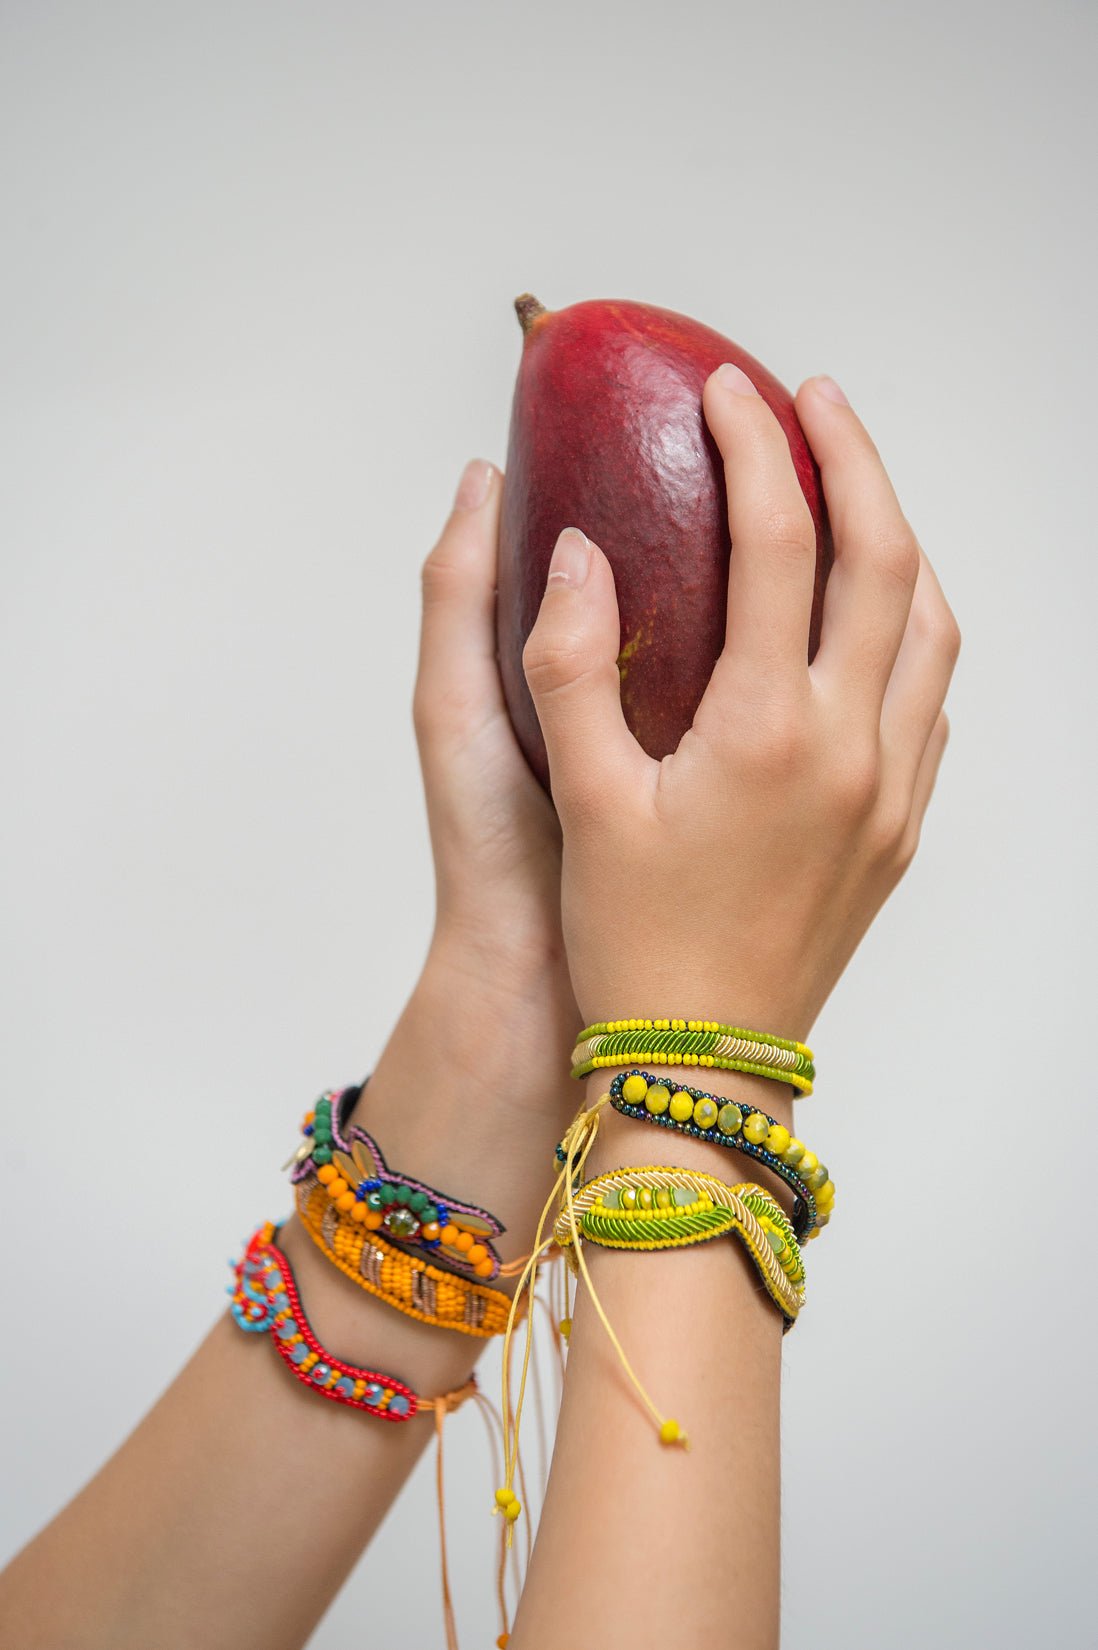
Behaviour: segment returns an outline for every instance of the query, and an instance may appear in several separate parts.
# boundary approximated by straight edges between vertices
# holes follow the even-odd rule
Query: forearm
[[[742,1244],[728,1236],[680,1251],[628,1254],[586,1245],[583,1255],[609,1321],[651,1399],[689,1435],[689,1450],[661,1444],[651,1416],[634,1392],[582,1283],[576,1294],[564,1394],[547,1494],[509,1650],[535,1650],[567,1630],[579,1642],[677,1643],[682,1637],[736,1646],[736,1650],[768,1650],[778,1642],[780,1583],[780,1388],[782,1319],[764,1290]],[[777,1189],[774,1181],[747,1159],[669,1130],[651,1129],[604,1109],[598,1140],[585,1167],[585,1178],[622,1165],[674,1164]],[[750,1102],[790,1126],[793,1109],[788,1086],[752,1075],[706,1071],[705,1088]],[[667,1069],[660,1074],[698,1086],[698,1072]],[[605,1075],[589,1083],[588,1104],[605,1090]]]
[[[43,1650],[177,1650],[299,1647],[313,1629],[434,1433],[430,1411],[402,1424],[387,1423],[324,1400],[293,1379],[265,1335],[243,1335],[226,1313],[155,1407],[90,1483],[14,1560],[0,1579],[0,1640]],[[508,1227],[496,1244],[505,1260],[522,1252],[552,1178],[551,1147],[574,1099],[565,1077],[555,1085],[522,1059],[515,1033],[527,1004],[542,1002],[546,980],[507,969],[507,1013],[482,990],[454,1012],[462,978],[446,945],[436,948],[361,1097],[360,1116],[395,1168],[491,1210]],[[466,1381],[486,1341],[413,1320],[358,1288],[322,1255],[294,1216],[279,1234],[313,1330],[327,1349],[347,1362],[394,1374],[427,1398]],[[506,1086],[512,1103],[487,1113],[481,1101]],[[425,1568],[438,1562],[430,1520],[424,1525]],[[226,1217],[227,1231],[237,1234],[240,1216]]]

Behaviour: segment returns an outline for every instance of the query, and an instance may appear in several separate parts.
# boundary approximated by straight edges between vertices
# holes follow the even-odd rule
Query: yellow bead
[[[637,1194],[637,1202],[638,1206],[644,1209],[651,1209],[653,1205],[653,1194],[651,1188],[645,1186],[638,1189]]]
[[[666,1111],[671,1100],[670,1092],[666,1084],[653,1084],[647,1091],[644,1097],[645,1109],[652,1115],[661,1115]]]
[[[685,1122],[692,1118],[694,1110],[694,1102],[691,1096],[684,1091],[680,1090],[670,1097],[669,1109],[671,1117],[677,1122]]]
[[[668,1444],[678,1442],[682,1435],[677,1421],[669,1418],[662,1423],[659,1434],[661,1442]]]
[[[693,1120],[697,1127],[704,1130],[712,1128],[717,1119],[719,1109],[716,1101],[707,1097],[697,1101],[693,1108]]]
[[[829,1179],[822,1188],[814,1194],[818,1213],[829,1210],[834,1202],[835,1192],[834,1185]]]
[[[789,1167],[797,1167],[805,1154],[806,1148],[798,1138],[792,1137],[783,1154],[783,1162]]]
[[[668,1208],[672,1206],[672,1193],[667,1187],[662,1187],[655,1190],[655,1206],[664,1209]]]
[[[512,1499],[503,1510],[505,1518],[509,1521],[514,1522],[520,1514],[521,1510],[521,1503],[516,1499]]]
[[[812,1151],[806,1151],[797,1166],[798,1176],[802,1179],[808,1174],[812,1173],[819,1165],[818,1157]]]
[[[644,1078],[633,1073],[625,1079],[621,1091],[623,1099],[629,1104],[636,1105],[645,1101],[648,1090],[648,1084]]]
[[[790,1144],[791,1136],[789,1130],[779,1124],[774,1124],[768,1130],[766,1138],[767,1149],[776,1155],[781,1156]]]
[[[743,1123],[743,1135],[750,1143],[758,1145],[763,1143],[767,1137],[769,1125],[765,1116],[759,1112],[752,1112]]]
[[[636,1207],[637,1197],[636,1189],[632,1187],[623,1187],[619,1193],[619,1198],[620,1206],[624,1209],[630,1209]]]
[[[495,1492],[495,1499],[497,1504],[501,1507],[505,1507],[516,1499],[514,1491],[506,1487],[500,1487]]]
[[[570,1317],[565,1317],[560,1320],[559,1326],[562,1337],[568,1342],[572,1326],[572,1321]]]

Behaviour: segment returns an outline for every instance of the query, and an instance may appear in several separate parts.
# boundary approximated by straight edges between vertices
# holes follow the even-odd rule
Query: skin
[[[797,411],[821,468],[837,545],[818,655],[805,665],[815,539],[779,428],[760,398],[731,392],[714,375],[705,385],[705,414],[726,461],[733,516],[728,640],[693,728],[673,756],[653,764],[624,728],[615,662],[619,640],[612,574],[598,547],[579,543],[582,584],[558,560],[523,660],[549,751],[556,814],[525,766],[506,718],[494,653],[494,595],[501,473],[479,462],[485,494],[463,493],[423,569],[423,623],[414,710],[437,876],[436,924],[426,964],[359,1104],[391,1164],[490,1207],[508,1227],[498,1245],[505,1261],[525,1251],[551,1180],[550,1153],[578,1102],[565,1059],[579,1024],[631,1012],[696,1013],[803,1039],[858,943],[913,855],[949,728],[941,709],[961,638],[861,422],[811,380],[797,394]],[[771,1646],[778,1642],[780,1319],[731,1241],[637,1257],[587,1248],[591,1272],[609,1316],[650,1391],[672,1398],[693,1447],[661,1446],[583,1291],[577,1299],[552,1475],[510,1650],[578,1640],[646,1643],[709,1632],[720,1645]],[[301,1646],[354,1564],[432,1433],[429,1421],[391,1427],[351,1416],[292,1381],[263,1337],[243,1336],[223,1315],[181,1374],[114,1456],[0,1576],[0,1640],[35,1650]],[[345,1359],[393,1371],[428,1395],[460,1385],[484,1343],[414,1322],[364,1294],[327,1263],[293,1220],[282,1236],[317,1336]],[[747,1074],[668,1072],[716,1092],[744,1096],[791,1125],[790,1088]],[[588,1170],[652,1159],[651,1134],[608,1112]],[[752,1563],[730,1563],[726,1527],[696,1510],[730,1504],[750,1517]],[[701,1143],[660,1133],[658,1157],[739,1179]],[[632,1502],[659,1509],[659,1530],[688,1529],[689,1539],[661,1543],[659,1564],[636,1562],[653,1526],[621,1515]],[[338,1464],[339,1471],[295,1474],[291,1497],[276,1440],[290,1440],[299,1458]],[[712,1398],[717,1388],[750,1395],[739,1411]]]

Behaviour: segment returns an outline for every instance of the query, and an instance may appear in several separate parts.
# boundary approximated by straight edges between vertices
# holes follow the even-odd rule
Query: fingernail
[[[591,558],[589,541],[579,529],[570,527],[563,530],[556,543],[550,563],[547,584],[557,581],[574,588],[581,588],[587,579]]]
[[[482,506],[487,498],[492,471],[492,466],[486,460],[474,459],[467,464],[463,472],[454,500],[455,509],[474,510]]]
[[[849,406],[849,401],[837,383],[830,376],[819,376],[815,381],[819,393],[828,400],[840,405]]]
[[[737,366],[731,363],[724,363],[717,369],[717,378],[722,387],[740,395],[754,395],[758,393],[750,378]]]

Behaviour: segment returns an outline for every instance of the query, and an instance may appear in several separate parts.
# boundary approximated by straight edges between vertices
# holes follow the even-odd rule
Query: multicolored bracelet
[[[341,1213],[395,1243],[425,1252],[464,1276],[487,1280],[499,1274],[501,1259],[490,1241],[506,1229],[485,1209],[445,1196],[422,1182],[390,1170],[374,1138],[357,1123],[348,1127],[345,1121],[366,1084],[323,1092],[302,1122],[303,1141],[288,1163],[294,1184],[314,1174]]]
[[[317,1246],[353,1282],[406,1315],[427,1323],[484,1338],[505,1332],[513,1301],[505,1292],[478,1283],[399,1250],[377,1231],[370,1231],[339,1208],[313,1170],[308,1172],[295,1183],[296,1206],[303,1224]]]
[[[836,1191],[825,1166],[781,1123],[747,1102],[700,1091],[688,1085],[671,1085],[652,1073],[636,1069],[616,1074],[608,1090],[611,1106],[622,1115],[665,1127],[741,1153],[766,1166],[787,1184],[794,1195],[793,1228],[799,1242],[806,1242],[830,1221]]]
[[[345,1363],[328,1352],[315,1337],[303,1309],[290,1263],[276,1242],[278,1226],[268,1221],[253,1234],[239,1260],[231,1263],[236,1282],[229,1286],[232,1316],[241,1329],[250,1332],[269,1332],[283,1361],[300,1381],[325,1397],[392,1422],[406,1421],[421,1413],[434,1414],[438,1400],[420,1398],[409,1386],[393,1377]],[[473,1375],[456,1391],[441,1396],[448,1411],[454,1409],[478,1389]]]
[[[648,1251],[689,1246],[731,1233],[742,1239],[770,1296],[782,1314],[786,1332],[796,1320],[805,1300],[805,1278],[801,1252],[788,1217],[768,1191],[750,1182],[730,1186],[713,1176],[675,1166],[627,1166],[601,1174],[561,1199],[553,1234],[574,1273],[578,1268],[576,1244],[582,1238],[604,1247]]]
[[[601,1067],[643,1062],[660,1065],[693,1066],[743,1071],[789,1083],[797,1095],[812,1093],[815,1070],[813,1052],[803,1043],[717,1022],[671,1018],[639,1018],[596,1023],[581,1030],[571,1057],[571,1076],[578,1079]]]

